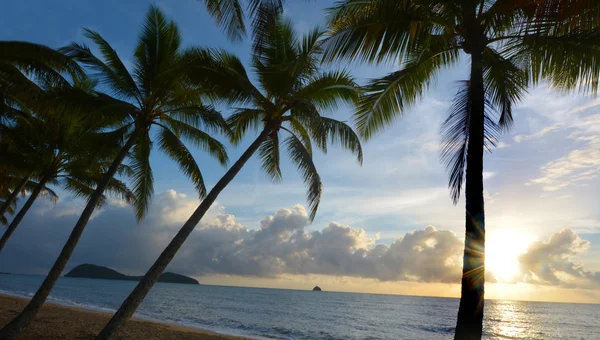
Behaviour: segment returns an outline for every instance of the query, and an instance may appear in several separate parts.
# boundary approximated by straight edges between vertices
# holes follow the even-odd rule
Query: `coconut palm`
[[[239,142],[249,129],[261,129],[259,134],[241,156],[217,183],[183,226],[99,335],[97,339],[109,339],[114,337],[118,331],[132,315],[180,248],[221,192],[235,177],[253,154],[258,153],[264,170],[275,181],[281,180],[280,159],[280,145],[286,148],[292,162],[297,166],[307,188],[307,198],[311,221],[315,216],[320,200],[322,189],[321,179],[312,158],[312,144],[325,152],[329,141],[338,144],[354,153],[362,163],[362,152],[359,140],[351,128],[341,121],[321,116],[322,111],[335,109],[340,102],[352,103],[359,97],[356,85],[348,73],[341,71],[322,72],[318,69],[321,56],[320,39],[324,33],[319,30],[314,30],[300,39],[289,21],[277,17],[271,30],[266,33],[260,49],[252,54],[252,64],[259,84],[255,85],[250,81],[245,68],[240,60],[227,52],[199,50],[189,56],[193,79],[208,87],[213,94],[235,108],[235,113],[229,118],[234,142]]]
[[[452,66],[462,57],[470,58],[470,77],[461,82],[449,114],[442,127],[443,140],[442,159],[449,172],[449,186],[454,203],[458,203],[464,180],[466,208],[466,228],[461,297],[455,339],[480,339],[483,319],[485,236],[483,182],[483,151],[491,148],[498,133],[512,125],[512,108],[522,98],[528,86],[546,78],[556,87],[573,88],[583,83],[586,90],[596,91],[600,74],[600,35],[597,30],[584,30],[581,25],[562,24],[569,19],[557,14],[568,0],[537,1],[489,0],[345,0],[338,1],[331,11],[330,21],[331,35],[326,46],[327,61],[339,58],[378,63],[387,62],[400,63],[400,69],[381,78],[370,81],[366,86],[366,93],[356,111],[356,124],[363,137],[370,138],[397,118],[419,99],[442,69]],[[582,3],[590,0],[571,0]]]
[[[33,116],[12,127],[0,127],[4,143],[8,144],[9,150],[17,154],[28,163],[35,164],[35,176],[39,178],[35,185],[27,179],[31,188],[31,193],[0,239],[0,253],[10,237],[40,194],[45,194],[54,200],[58,199],[56,194],[45,186],[49,184],[58,185],[78,197],[87,198],[94,192],[95,185],[101,178],[102,174],[119,149],[119,138],[103,131],[107,122],[97,116],[92,119],[85,115],[69,113],[59,113],[52,116],[48,120]],[[112,178],[108,183],[105,191],[118,196],[129,204],[134,201],[132,192],[119,180]],[[121,166],[120,173],[126,172],[128,168]],[[101,205],[105,202],[102,196],[97,205]]]
[[[115,157],[97,185],[60,254],[43,283],[23,311],[0,330],[0,339],[14,339],[28,326],[43,304],[66,265],[94,210],[100,201],[103,193],[128,154],[131,159],[132,187],[135,197],[135,210],[137,218],[141,219],[147,211],[153,191],[153,177],[149,159],[155,136],[159,148],[179,165],[183,173],[192,180],[201,197],[205,196],[206,190],[200,169],[190,152],[182,140],[188,141],[214,157],[223,165],[228,161],[225,147],[207,132],[220,132],[227,126],[220,114],[200,101],[202,90],[186,81],[188,68],[182,57],[181,38],[176,24],[166,18],[158,8],[150,7],[134,54],[133,69],[130,73],[113,48],[97,33],[91,30],[85,30],[85,36],[95,43],[102,57],[98,57],[85,45],[74,43],[62,49],[65,54],[76,59],[92,72],[91,76],[113,95],[98,93],[92,99],[86,93],[57,96],[57,101],[67,105],[80,106],[90,102],[96,111],[121,117],[113,132],[123,137],[123,143]]]

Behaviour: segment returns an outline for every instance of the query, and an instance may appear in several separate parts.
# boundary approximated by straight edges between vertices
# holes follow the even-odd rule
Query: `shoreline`
[[[108,321],[112,315],[111,313],[63,305],[52,302],[46,302],[32,324],[20,339],[26,340],[41,339],[93,339],[100,331]],[[134,317],[129,321],[120,334],[119,339],[163,339],[172,338],[188,340],[251,340],[251,338],[222,334],[203,329],[139,317]],[[6,324],[22,310],[30,299],[6,294],[0,294],[0,325]]]

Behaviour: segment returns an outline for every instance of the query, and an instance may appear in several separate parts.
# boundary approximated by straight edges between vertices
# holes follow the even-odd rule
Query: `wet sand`
[[[108,321],[111,315],[110,314],[63,306],[50,303],[46,303],[36,317],[32,324],[21,339],[25,340],[44,339],[93,339]],[[120,334],[119,339],[173,339],[196,340],[240,340],[244,338],[219,334],[207,331],[138,319],[131,319]],[[6,324],[24,308],[28,300],[23,298],[14,297],[0,294],[0,325]]]

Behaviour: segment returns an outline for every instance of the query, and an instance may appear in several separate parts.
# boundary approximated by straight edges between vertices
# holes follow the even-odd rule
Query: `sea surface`
[[[363,339],[452,339],[459,299],[424,297],[288,290],[161,283],[157,283],[138,310],[138,317],[209,330],[225,334],[242,335],[258,339],[308,339],[312,340]],[[488,300],[485,305],[485,339],[600,339],[600,305]],[[73,278],[60,278],[48,300],[55,303],[105,312],[115,311],[137,282]],[[0,293],[27,297],[31,297],[43,280],[44,276],[18,275],[0,275]]]

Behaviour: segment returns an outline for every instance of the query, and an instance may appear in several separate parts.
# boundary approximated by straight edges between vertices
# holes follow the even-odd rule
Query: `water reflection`
[[[484,327],[484,339],[589,339],[590,333],[585,331],[589,329],[589,320],[592,320],[600,308],[596,305],[586,305],[534,302],[510,301],[486,301]]]
[[[535,320],[535,315],[526,312],[522,303],[514,301],[495,301],[491,304],[487,304],[486,313],[485,328],[488,334],[493,338],[507,338],[516,339],[527,338],[529,339],[536,338],[533,333],[536,332],[530,328],[536,324]]]

